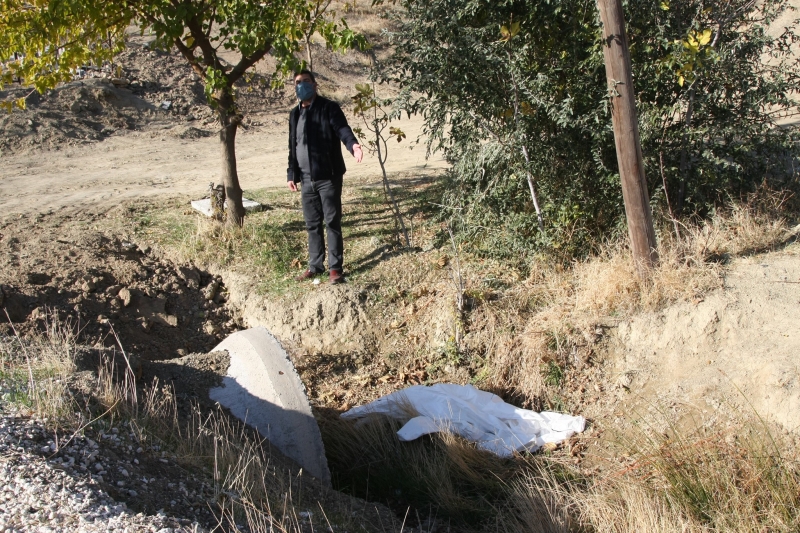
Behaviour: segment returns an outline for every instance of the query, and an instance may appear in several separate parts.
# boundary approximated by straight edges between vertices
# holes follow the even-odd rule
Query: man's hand
[[[287,183],[289,190],[293,192],[297,192],[298,189],[296,183],[293,181],[287,181]]]
[[[353,147],[353,155],[355,158],[357,163],[361,162],[363,158],[363,153],[360,145],[358,144],[354,144]]]

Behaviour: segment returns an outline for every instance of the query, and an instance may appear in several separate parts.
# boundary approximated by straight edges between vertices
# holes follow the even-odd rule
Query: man
[[[334,284],[344,282],[343,267],[343,243],[341,225],[342,208],[341,199],[343,176],[346,170],[339,142],[343,143],[359,164],[363,157],[363,152],[339,105],[317,94],[317,86],[314,75],[309,70],[302,70],[294,76],[295,90],[300,104],[290,112],[289,129],[289,151],[287,175],[288,189],[296,192],[300,183],[303,213],[308,234],[309,267],[295,279],[302,281],[310,279],[324,272],[325,242],[323,230],[323,220],[327,229],[329,280]]]

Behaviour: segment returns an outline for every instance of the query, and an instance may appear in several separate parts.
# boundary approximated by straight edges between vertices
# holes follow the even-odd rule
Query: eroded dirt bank
[[[629,410],[636,406],[641,410],[656,404],[672,406],[686,414],[701,412],[711,417],[716,410],[749,412],[753,410],[791,432],[800,432],[800,375],[797,358],[800,353],[800,245],[796,244],[780,252],[760,255],[737,260],[726,274],[724,289],[710,294],[701,300],[673,305],[659,312],[640,315],[619,324],[606,354],[615,365],[618,386],[627,389],[625,405]]]

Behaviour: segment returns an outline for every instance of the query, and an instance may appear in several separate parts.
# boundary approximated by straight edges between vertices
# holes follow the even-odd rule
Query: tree
[[[367,140],[367,149],[372,153],[376,154],[382,171],[384,190],[396,220],[400,227],[404,237],[406,247],[412,246],[403,220],[402,214],[390,186],[385,165],[388,155],[388,139],[393,138],[399,143],[407,136],[401,129],[389,125],[390,120],[397,117],[396,113],[386,110],[393,102],[389,99],[378,99],[375,92],[375,88],[374,84],[356,84],[358,93],[352,97],[354,104],[354,114],[362,119],[372,138]],[[355,127],[354,132],[362,138],[365,132],[359,127]],[[385,133],[388,127],[388,137]]]
[[[595,244],[625,230],[624,213],[604,64],[602,32],[595,0],[403,0],[389,36],[394,49],[383,65],[381,79],[401,87],[396,100],[403,110],[424,115],[430,150],[441,150],[453,166],[443,203],[475,252],[520,259],[522,264],[544,249],[566,259],[589,252]],[[798,113],[796,88],[800,82],[800,65],[795,51],[798,38],[791,26],[777,36],[767,31],[774,20],[788,8],[788,0],[673,0],[625,3],[643,157],[652,208],[704,216],[729,198],[748,193],[765,180],[776,188],[796,183],[794,160],[800,156],[798,129],[777,126],[777,120]],[[528,176],[533,178],[546,231],[539,231],[536,209],[532,204]],[[528,159],[519,147],[527,146]]]
[[[7,63],[3,68],[0,88],[16,77],[41,92],[71,78],[73,69],[85,63],[107,61],[125,46],[125,28],[135,23],[144,31],[151,31],[157,36],[156,45],[175,46],[204,84],[209,105],[215,110],[220,126],[219,136],[222,154],[222,173],[230,224],[242,225],[245,215],[236,164],[235,137],[243,118],[236,104],[236,83],[259,61],[269,54],[277,59],[276,75],[285,74],[299,65],[296,57],[303,28],[316,2],[308,0],[288,0],[257,2],[242,0],[127,0],[123,2],[105,2],[101,0],[39,0],[33,3],[17,0],[0,0],[0,58],[9,58],[15,53],[23,54],[19,60]],[[353,32],[342,22],[328,24],[323,35],[335,50],[366,44],[362,37]],[[238,61],[231,66],[219,57],[220,48],[238,53]]]

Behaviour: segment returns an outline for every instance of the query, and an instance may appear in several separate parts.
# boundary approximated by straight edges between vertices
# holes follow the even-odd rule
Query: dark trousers
[[[341,226],[342,210],[341,196],[343,179],[313,181],[304,176],[301,187],[302,207],[308,235],[309,268],[312,272],[319,273],[324,272],[325,244],[325,239],[323,231],[323,221],[327,230],[328,248],[328,265],[330,270],[337,270],[341,272],[343,267],[343,242]]]

